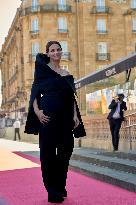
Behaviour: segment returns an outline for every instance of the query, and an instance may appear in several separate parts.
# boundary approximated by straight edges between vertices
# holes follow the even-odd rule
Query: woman
[[[25,132],[29,134],[39,134],[40,157],[41,163],[41,168],[44,185],[48,193],[48,201],[54,203],[61,203],[67,195],[66,187],[66,181],[69,162],[73,149],[74,145],[73,133],[77,137],[85,136],[85,131],[77,105],[75,98],[75,92],[74,81],[73,76],[68,73],[67,71],[60,68],[60,62],[61,58],[62,50],[60,43],[56,41],[49,41],[46,46],[46,54],[37,54],[36,59],[35,66],[35,70],[34,81],[32,87],[29,106],[29,110],[25,130]]]

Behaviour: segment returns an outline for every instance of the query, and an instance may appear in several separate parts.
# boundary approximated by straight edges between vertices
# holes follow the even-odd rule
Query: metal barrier
[[[83,139],[80,140],[82,140],[82,144],[80,141],[81,146],[87,146],[99,148],[100,147],[104,149],[108,149],[109,146],[110,148],[111,142],[111,134],[109,124],[107,117],[107,114],[103,114],[105,115],[101,115],[85,116],[83,121],[84,121],[85,126],[87,134],[87,138]],[[136,112],[128,114],[125,116],[125,120],[122,124],[120,131],[120,145],[122,150],[129,150],[136,149]],[[87,142],[89,144],[84,144]]]
[[[136,112],[132,113],[131,113],[125,116],[127,118],[128,118],[126,122],[126,124],[125,128],[129,129],[128,130],[128,136],[129,134],[128,139],[129,137],[130,150],[132,150],[132,140],[135,140],[136,138],[136,129],[133,128],[136,126]],[[135,136],[132,135],[133,133],[134,135]]]

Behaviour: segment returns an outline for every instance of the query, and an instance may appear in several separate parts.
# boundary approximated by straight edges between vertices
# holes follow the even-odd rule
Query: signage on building
[[[114,66],[113,68],[110,69],[105,71],[105,75],[108,77],[112,75],[116,74],[116,70]]]

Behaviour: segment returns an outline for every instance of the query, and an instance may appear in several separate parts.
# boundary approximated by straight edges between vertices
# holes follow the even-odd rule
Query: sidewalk
[[[7,149],[11,151],[39,151],[39,145],[37,144],[28,143],[24,142],[14,141],[0,138],[0,149]]]

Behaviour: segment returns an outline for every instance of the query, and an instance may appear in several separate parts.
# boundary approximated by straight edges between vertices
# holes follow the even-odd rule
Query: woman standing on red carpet
[[[48,193],[48,201],[54,203],[61,203],[67,195],[66,186],[66,181],[69,163],[70,158],[73,150],[74,142],[73,133],[75,137],[82,137],[86,135],[83,124],[77,104],[75,99],[75,95],[76,91],[75,89],[73,76],[68,73],[67,71],[60,68],[60,62],[62,53],[62,49],[60,43],[56,41],[49,41],[46,46],[46,54],[37,54],[36,59],[35,66],[35,70],[34,81],[32,86],[29,106],[29,110],[25,130],[25,132],[29,134],[39,134],[40,155],[42,175],[43,179],[44,185]]]

